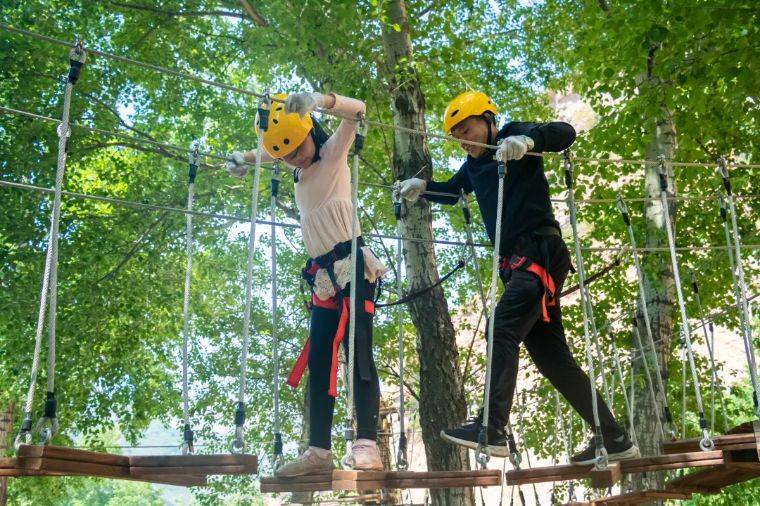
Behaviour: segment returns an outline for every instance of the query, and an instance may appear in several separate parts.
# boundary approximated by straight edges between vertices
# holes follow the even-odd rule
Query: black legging
[[[489,423],[497,427],[504,427],[507,423],[512,404],[518,370],[519,350],[520,342],[524,343],[539,372],[549,380],[590,426],[594,425],[589,378],[576,362],[567,344],[561,319],[560,302],[548,307],[550,322],[543,322],[540,300],[543,294],[543,287],[536,276],[526,271],[517,270],[507,274],[506,288],[496,307],[494,335]],[[529,257],[548,271],[556,283],[556,295],[560,294],[571,264],[568,250],[560,236],[527,237],[518,242],[516,254]],[[598,391],[596,395],[601,427],[605,439],[616,438],[623,434],[624,430],[617,422]],[[541,241],[546,241],[543,249],[548,258],[541,252]]]
[[[335,398],[328,395],[333,342],[338,327],[340,316],[340,311],[315,306],[312,310],[310,329],[310,348],[308,357],[310,405],[310,428],[309,445],[327,449],[331,449],[331,432]],[[355,339],[358,353],[363,355],[363,361],[355,354],[354,383],[354,396],[357,425],[357,438],[375,440],[377,435],[380,390],[378,376],[372,352],[372,336],[373,314],[365,310],[364,300],[372,301],[376,286],[361,278],[357,286],[357,297],[360,302],[356,317],[356,330]],[[347,354],[349,330],[347,322],[343,343]],[[347,298],[350,293],[350,284],[344,288],[342,295]],[[364,269],[359,269],[360,276]]]

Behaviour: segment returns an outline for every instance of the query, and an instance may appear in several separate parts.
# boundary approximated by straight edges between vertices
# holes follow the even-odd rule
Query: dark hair
[[[329,139],[329,135],[327,133],[322,127],[318,120],[312,116],[313,128],[310,133],[311,137],[314,142],[315,146],[315,153],[313,158],[312,163],[318,161],[320,157],[320,151],[325,142]]]

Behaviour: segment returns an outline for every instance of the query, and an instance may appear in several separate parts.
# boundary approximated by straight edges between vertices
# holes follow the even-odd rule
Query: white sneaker
[[[364,471],[383,471],[384,467],[377,448],[376,442],[368,439],[357,439],[352,448],[353,469]]]
[[[278,477],[294,477],[315,474],[330,473],[334,468],[331,451],[313,447],[309,447],[305,452],[293,461],[286,464],[276,470],[274,474]]]

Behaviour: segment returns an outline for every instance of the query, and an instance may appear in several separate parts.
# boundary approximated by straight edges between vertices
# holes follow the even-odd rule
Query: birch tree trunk
[[[440,437],[441,430],[459,425],[466,418],[466,404],[463,393],[461,375],[457,365],[458,352],[454,331],[443,289],[439,287],[411,302],[409,308],[417,334],[416,344],[420,363],[420,422],[429,470],[446,470],[469,469],[469,455],[466,451],[443,441]],[[425,104],[418,76],[413,66],[413,53],[404,0],[394,0],[387,3],[387,17],[382,34],[386,66],[380,70],[386,76],[394,112],[394,126],[425,130],[424,114]],[[402,222],[402,233],[405,238],[404,251],[410,290],[414,291],[434,284],[439,279],[434,249],[431,243],[411,241],[407,238],[432,239],[432,220],[429,203],[421,198],[416,203],[405,206],[405,216]],[[432,162],[425,138],[419,135],[394,130],[393,169],[395,178],[407,179],[421,171],[418,177],[430,179]],[[432,504],[449,505],[474,505],[473,489],[431,490]]]

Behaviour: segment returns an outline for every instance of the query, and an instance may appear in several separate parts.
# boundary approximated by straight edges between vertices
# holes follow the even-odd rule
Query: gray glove
[[[288,113],[297,113],[302,117],[312,112],[318,108],[324,107],[324,97],[321,93],[313,92],[303,92],[289,95],[285,103],[285,111]]]
[[[244,177],[248,170],[248,165],[245,160],[244,153],[240,151],[235,151],[229,155],[228,159],[226,163],[226,170],[232,175],[236,177]]]

